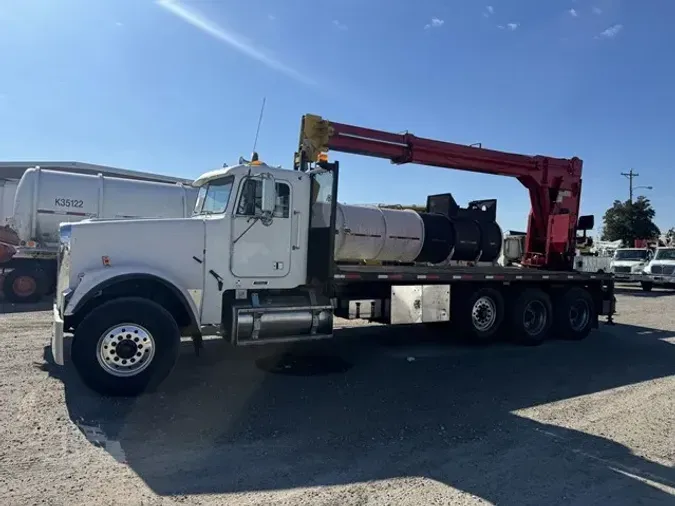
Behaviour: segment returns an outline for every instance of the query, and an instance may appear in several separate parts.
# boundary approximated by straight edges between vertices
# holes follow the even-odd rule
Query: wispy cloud
[[[117,21],[116,23],[115,21],[115,26],[120,27],[124,26],[123,25],[123,23],[119,21]]]
[[[620,24],[616,24],[601,32],[597,37],[598,38],[613,38],[617,36],[622,30],[624,25]]]
[[[345,31],[348,30],[348,26],[342,23],[338,20],[333,20],[332,23],[335,27],[339,30]]]
[[[437,18],[432,18],[430,22],[426,26],[425,24],[424,29],[437,28],[439,28],[444,25],[444,20]]]
[[[578,17],[578,11],[577,13],[576,9],[572,8],[573,9],[569,9],[568,13],[573,17]]]
[[[498,28],[503,30],[508,29],[506,30],[514,31],[518,29],[521,23],[517,23],[513,22],[505,25],[499,25],[497,26]]]
[[[273,14],[268,14],[268,18],[270,21],[274,21],[276,20],[276,16]]]
[[[271,68],[305,84],[312,85],[316,84],[314,80],[304,75],[280,61],[268,55],[263,51],[244,39],[238,34],[222,27],[211,21],[199,12],[191,8],[181,4],[174,0],[156,0],[157,5],[203,32],[235,49],[249,57]]]
[[[601,8],[597,7],[593,6],[595,7],[592,7],[592,12],[597,15],[599,15],[603,12]]]
[[[490,5],[487,5],[483,13],[483,16],[487,18],[494,14],[494,7]]]

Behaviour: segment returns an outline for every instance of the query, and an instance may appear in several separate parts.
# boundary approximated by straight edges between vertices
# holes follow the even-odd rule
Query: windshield
[[[616,260],[637,260],[635,261],[641,260],[645,260],[647,257],[647,250],[641,249],[635,250],[616,250],[614,258]]]
[[[204,214],[220,214],[225,212],[228,204],[234,180],[232,176],[212,181],[204,186],[200,187],[195,207],[195,215]]]
[[[675,248],[671,249],[658,249],[655,256],[655,259],[660,260],[675,260]]]

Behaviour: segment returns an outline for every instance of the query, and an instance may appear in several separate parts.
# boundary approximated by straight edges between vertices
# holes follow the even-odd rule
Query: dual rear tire
[[[593,328],[596,317],[594,301],[588,291],[578,287],[573,287],[553,295],[553,301],[549,294],[537,288],[529,288],[512,293],[513,300],[506,303],[501,292],[493,288],[481,288],[469,294],[460,294],[460,301],[455,304],[454,313],[461,329],[468,335],[471,342],[482,344],[494,341],[499,333],[507,333],[511,340],[524,345],[535,346],[543,343],[553,334],[557,337],[565,339],[578,340],[585,338]]]

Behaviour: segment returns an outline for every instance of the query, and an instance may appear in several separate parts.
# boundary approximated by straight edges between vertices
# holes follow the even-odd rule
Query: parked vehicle
[[[186,219],[134,220],[61,224],[58,283],[54,312],[53,357],[58,365],[64,364],[64,331],[73,333],[70,358],[86,385],[105,395],[137,395],[157,385],[170,373],[179,355],[180,336],[191,336],[198,351],[204,335],[219,334],[235,347],[333,338],[333,316],[399,324],[433,323],[442,331],[448,322],[478,342],[489,342],[507,327],[509,337],[525,345],[537,345],[554,335],[569,339],[584,339],[599,323],[599,314],[611,318],[615,310],[612,276],[577,272],[572,269],[577,228],[592,229],[593,217],[578,217],[582,160],[562,159],[505,153],[341,124],[308,115],[304,116],[293,171],[269,166],[256,159],[206,173],[194,183],[200,188],[194,217]],[[480,265],[499,258],[503,236],[495,220],[496,200],[474,201],[462,209],[450,194],[429,195],[424,212],[371,208],[338,204],[339,162],[329,162],[323,153],[328,149],[389,159],[397,163],[408,162],[518,177],[528,186],[532,205],[520,268]],[[453,261],[469,262],[458,267]]]
[[[652,257],[652,252],[647,248],[620,248],[615,251],[610,264],[610,268],[616,280],[623,281],[640,281],[643,270]]]
[[[645,291],[651,291],[654,286],[658,286],[666,288],[675,288],[675,247],[660,247],[656,249],[654,256],[644,268],[643,273],[643,279],[641,282],[642,289]]]
[[[4,226],[0,228],[0,241],[4,246],[0,267],[5,273],[2,289],[5,297],[14,302],[29,302],[38,300],[53,289],[56,283],[56,258],[59,241],[59,227],[61,223],[100,219],[163,218],[189,217],[192,213],[198,190],[180,183],[174,184],[63,172],[34,168],[26,170],[16,186],[11,215],[6,218]],[[3,201],[3,209],[9,208]]]

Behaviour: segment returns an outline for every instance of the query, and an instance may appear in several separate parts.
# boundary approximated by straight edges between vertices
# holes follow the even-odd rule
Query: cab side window
[[[244,183],[237,208],[237,214],[247,216],[258,216],[261,214],[262,192],[262,183],[260,179],[249,178]],[[276,182],[276,204],[273,216],[276,218],[288,218],[290,213],[290,188],[286,183]]]

